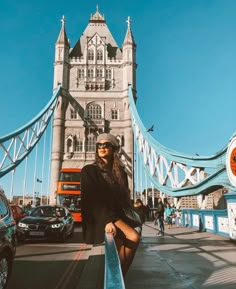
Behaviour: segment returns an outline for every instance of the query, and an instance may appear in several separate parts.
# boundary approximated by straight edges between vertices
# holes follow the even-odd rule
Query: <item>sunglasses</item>
[[[105,149],[108,148],[113,147],[112,143],[108,142],[103,142],[105,143],[97,143],[96,146],[98,149],[105,148]]]

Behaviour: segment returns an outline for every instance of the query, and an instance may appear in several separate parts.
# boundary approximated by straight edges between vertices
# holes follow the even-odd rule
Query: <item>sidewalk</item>
[[[143,235],[139,247],[132,265],[125,279],[126,289],[197,289],[205,288],[212,289],[236,289],[236,244],[224,237],[205,232],[199,232],[190,228],[173,226],[172,229],[165,229],[165,236],[161,237],[156,236],[157,231],[153,223],[149,222],[143,226]]]

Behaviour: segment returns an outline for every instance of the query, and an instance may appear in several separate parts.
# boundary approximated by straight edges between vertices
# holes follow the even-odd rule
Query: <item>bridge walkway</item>
[[[199,232],[193,229],[175,225],[170,229],[166,229],[165,236],[159,237],[156,235],[157,231],[156,227],[151,222],[147,222],[143,227],[143,235],[133,263],[125,279],[126,289],[199,289],[203,288],[212,289],[231,289],[236,288],[236,244],[228,239],[224,237],[205,232]]]

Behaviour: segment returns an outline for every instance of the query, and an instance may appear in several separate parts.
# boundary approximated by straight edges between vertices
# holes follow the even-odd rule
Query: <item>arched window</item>
[[[96,148],[96,139],[94,135],[89,135],[87,139],[86,147],[86,151],[89,152],[95,152]]]
[[[88,52],[88,60],[94,60],[94,51],[91,49],[89,49]]]
[[[97,52],[97,60],[103,60],[103,53],[101,49],[100,48]]]
[[[89,118],[94,119],[101,119],[102,117],[102,110],[100,105],[96,104],[90,104],[89,106],[88,104],[87,110],[88,114],[87,114]]]
[[[69,140],[68,138],[66,143],[67,149],[68,154],[69,152],[73,152],[72,143],[72,141],[70,137]]]

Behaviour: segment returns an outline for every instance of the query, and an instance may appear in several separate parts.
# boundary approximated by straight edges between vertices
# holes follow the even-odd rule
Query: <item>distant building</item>
[[[33,201],[34,201],[33,197],[27,196],[13,196],[13,199],[11,203],[19,206],[26,206],[29,202],[32,206],[33,205]],[[44,205],[48,204],[48,197],[44,196],[42,198],[42,205]],[[35,198],[35,204],[38,201],[40,204],[40,198],[38,197]]]
[[[222,188],[215,191],[205,196],[205,209],[227,209],[227,204],[226,200],[224,197],[224,195],[229,192],[226,188]],[[185,197],[181,197],[180,202],[179,204],[180,208],[186,208],[199,209],[198,200],[197,201],[197,196],[183,196]],[[157,202],[157,199],[161,196],[160,191],[156,189],[152,190],[152,188],[148,188],[147,191],[147,200],[148,204],[151,208],[156,206]],[[168,196],[163,200],[168,203],[173,204],[174,202],[174,198],[170,196]],[[145,189],[142,193],[142,199],[146,204],[145,200],[145,196],[146,192]]]
[[[227,209],[227,203],[225,198],[224,197],[224,196],[228,191],[224,188],[220,189],[219,189],[205,196],[206,201],[205,202],[205,209]],[[187,196],[181,198],[181,202],[180,204],[181,208],[198,208],[197,196]]]

